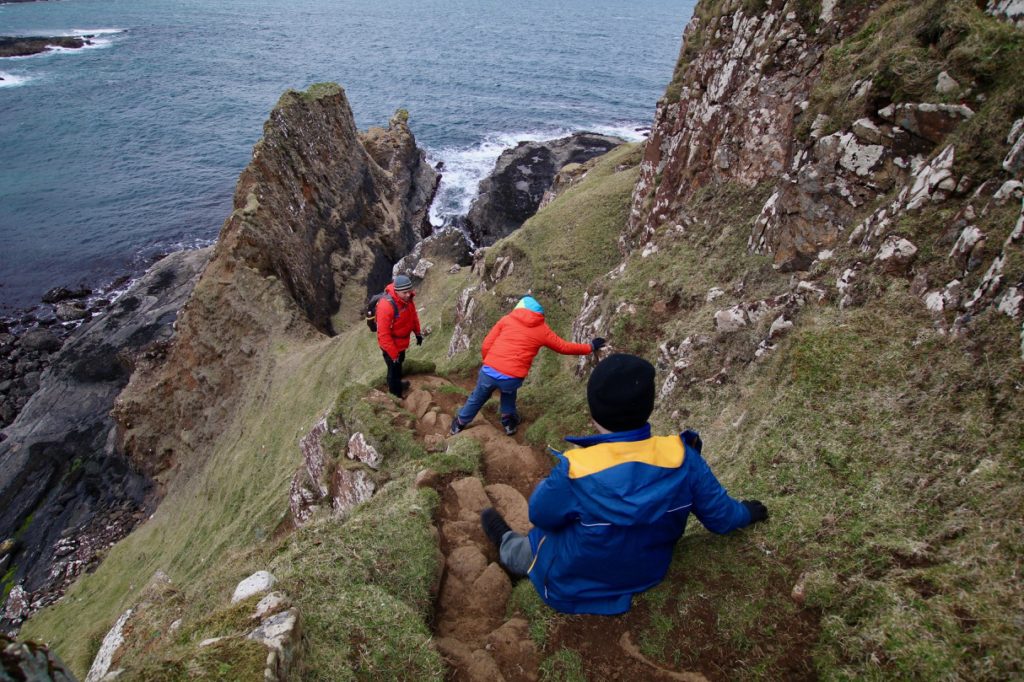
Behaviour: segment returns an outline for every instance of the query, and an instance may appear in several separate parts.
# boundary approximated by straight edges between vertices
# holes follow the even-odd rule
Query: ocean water
[[[695,0],[292,0],[64,0],[0,5],[0,35],[94,35],[94,47],[59,51],[0,61],[0,316],[17,315],[37,304],[44,291],[56,285],[103,288],[120,275],[140,273],[156,254],[212,243],[230,211],[232,192],[267,116],[283,91],[331,80],[344,86],[360,129],[384,124],[399,107],[410,111],[410,127],[432,163],[444,161],[444,177],[430,218],[436,225],[467,211],[478,183],[491,168],[502,149],[522,140],[548,139],[582,129],[639,139],[652,122],[655,104],[668,83]]]

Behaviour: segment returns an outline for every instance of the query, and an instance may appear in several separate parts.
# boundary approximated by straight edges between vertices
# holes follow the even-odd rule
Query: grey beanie
[[[413,285],[411,279],[405,275],[396,275],[393,282],[395,291],[404,291],[412,289]]]

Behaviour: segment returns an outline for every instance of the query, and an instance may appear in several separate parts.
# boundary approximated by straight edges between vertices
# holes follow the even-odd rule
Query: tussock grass
[[[543,661],[540,670],[540,679],[545,682],[585,682],[589,679],[585,673],[582,658],[577,652],[564,648],[557,651]]]
[[[768,551],[805,574],[807,605],[820,610],[822,633],[816,652],[819,670],[842,676],[942,677],[950,671],[969,679],[1000,677],[1020,667],[1014,611],[1020,607],[1020,590],[1012,576],[1019,569],[1022,521],[1020,451],[1024,430],[1018,421],[1004,418],[1010,404],[1021,405],[1019,365],[1008,351],[979,360],[953,342],[929,332],[931,322],[898,286],[875,305],[843,314],[831,309],[815,310],[763,371],[751,376],[744,400],[728,409],[703,436],[717,456],[719,477],[768,502],[773,520],[759,532]],[[723,404],[699,404],[694,412],[712,420]],[[734,429],[727,419],[741,409],[747,413],[742,426]],[[996,378],[1009,368],[1012,377]]]
[[[441,566],[432,529],[432,516],[439,500],[432,490],[410,488],[407,480],[390,483],[341,525],[327,517],[307,526],[290,536],[270,563],[270,569],[282,579],[278,587],[293,597],[302,614],[307,644],[304,679],[342,680],[375,677],[414,679],[442,679],[443,667],[437,654],[429,645],[430,632],[425,624],[432,604],[431,589],[439,578]]]

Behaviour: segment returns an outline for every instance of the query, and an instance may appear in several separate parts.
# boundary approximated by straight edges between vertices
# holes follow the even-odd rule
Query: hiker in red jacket
[[[398,275],[385,289],[385,296],[381,297],[376,306],[377,338],[387,366],[387,380],[389,392],[400,397],[410,384],[402,379],[402,366],[406,350],[410,344],[410,336],[415,334],[417,346],[422,344],[420,323],[414,301],[415,294],[410,278],[405,275]]]
[[[500,319],[485,337],[482,346],[483,366],[479,372],[477,385],[465,404],[452,421],[451,434],[457,434],[470,423],[496,388],[500,391],[500,404],[501,422],[507,435],[514,435],[520,421],[516,408],[516,395],[541,347],[547,347],[561,354],[572,355],[583,355],[600,350],[605,344],[604,338],[594,338],[589,345],[564,341],[546,324],[542,307],[532,296],[526,296],[519,301],[513,311]]]

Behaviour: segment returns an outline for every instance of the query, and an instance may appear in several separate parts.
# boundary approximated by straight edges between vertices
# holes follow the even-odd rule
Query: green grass
[[[933,0],[923,3],[891,0],[874,12],[858,33],[828,50],[820,78],[816,83],[799,131],[806,138],[817,115],[824,112],[832,119],[827,133],[846,128],[856,119],[875,114],[876,109],[890,102],[966,102],[978,115],[952,135],[949,142],[957,143],[960,170],[971,175],[1000,161],[1006,134],[1012,121],[1022,113],[1024,86],[1016,76],[1024,67],[1024,36],[1010,25],[985,14],[976,4],[962,0]],[[945,96],[935,91],[936,77],[945,70],[963,87]],[[871,92],[864,98],[854,98],[856,82],[872,81]],[[968,89],[972,96],[965,100]]]
[[[438,656],[429,643],[430,632],[425,624],[432,604],[431,589],[440,575],[436,543],[432,530],[432,515],[439,500],[433,490],[413,490],[407,481],[395,481],[364,505],[342,526],[327,518],[304,528],[290,537],[269,566],[282,579],[278,587],[293,597],[301,612],[307,644],[304,679],[318,680],[367,679],[373,677],[412,679],[443,679],[443,667]]]
[[[588,678],[585,673],[582,659],[577,652],[564,648],[558,650],[542,662],[540,668],[540,679],[544,682],[587,682]]]
[[[540,650],[547,642],[548,635],[554,623],[561,617],[545,605],[529,580],[524,579],[519,581],[514,585],[508,608],[510,614],[519,614],[529,622],[529,630],[531,638]]]
[[[355,383],[371,381],[384,366],[374,337],[359,320],[336,337],[312,342],[283,338],[272,341],[272,366],[263,385],[256,381],[248,387],[237,412],[211,450],[193,454],[173,481],[156,513],[123,541],[112,547],[97,572],[85,575],[69,589],[65,600],[35,615],[22,629],[22,636],[47,641],[77,675],[84,676],[107,630],[124,610],[136,603],[147,580],[158,570],[163,570],[194,599],[198,609],[227,600],[238,581],[265,566],[264,546],[287,517],[287,490],[300,458],[297,441],[311,429],[319,417],[333,410],[343,389]],[[420,446],[413,456],[402,459],[396,477],[426,466],[426,454]],[[428,361],[427,352],[444,353],[430,338],[423,347],[410,349],[409,361]],[[440,326],[441,306],[430,306],[421,316],[424,325]],[[401,429],[384,429],[383,442],[411,445],[414,439],[395,435]],[[456,274],[442,283],[455,285]]]
[[[745,248],[752,221],[771,188],[712,185],[695,192],[685,209],[698,220],[680,233],[666,224],[653,237],[660,250],[646,258],[634,253],[622,278],[603,278],[621,261],[617,240],[627,218],[642,147],[628,144],[593,162],[586,177],[486,254],[488,273],[502,256],[516,262],[512,275],[478,294],[470,350],[446,358],[457,296],[477,282],[466,267],[454,275],[438,263],[418,290],[421,320],[435,332],[409,351],[409,370],[464,377],[479,367],[479,344],[489,327],[529,290],[542,301],[554,331],[567,338],[587,290],[603,296],[602,311],[612,347],[656,360],[661,381],[671,368],[658,347],[691,340],[693,349],[676,388],[651,416],[658,432],[700,429],[711,468],[735,497],[763,499],[772,514],[769,522],[727,537],[709,535],[694,522],[678,548],[667,581],[637,600],[629,626],[645,657],[670,668],[696,669],[695,661],[714,660],[729,679],[782,679],[796,675],[838,679],[1007,679],[1021,676],[1024,438],[1020,323],[990,309],[975,316],[966,332],[955,337],[910,294],[910,282],[867,269],[858,281],[864,305],[840,311],[833,301],[806,303],[774,352],[755,361],[753,351],[772,319],[728,335],[714,331],[715,310],[788,292],[792,282]],[[352,322],[333,340],[274,339],[265,382],[255,381],[214,447],[187,461],[155,515],[111,551],[98,570],[79,579],[61,603],[34,616],[22,634],[50,641],[77,674],[83,675],[107,629],[124,609],[143,600],[146,582],[158,568],[170,574],[176,590],[155,598],[135,637],[137,674],[236,676],[248,654],[196,653],[196,638],[241,632],[246,608],[226,606],[235,583],[253,571],[270,566],[302,613],[308,648],[303,676],[309,679],[441,678],[444,673],[426,627],[438,562],[430,525],[437,495],[411,488],[412,475],[427,466],[443,474],[479,471],[480,447],[471,439],[456,439],[448,453],[429,453],[410,436],[411,415],[364,400],[369,386],[382,388],[383,366],[375,341],[353,308],[336,318]],[[871,75],[893,100],[924,97],[943,68],[987,97],[974,119],[953,134],[964,167],[983,179],[1003,157],[1007,123],[1022,114],[1020,37],[966,3],[887,2],[856,34],[830,52],[805,119],[824,111],[837,127],[863,116],[865,102],[848,101],[851,83]],[[323,515],[297,532],[286,533],[287,488],[299,461],[297,441],[325,413],[336,432],[327,444],[333,466],[347,466],[340,449],[357,429],[387,456],[377,496],[344,521]],[[577,359],[542,350],[519,397],[529,443],[557,445],[563,434],[589,431],[583,384],[574,374]],[[571,650],[543,651],[553,630],[566,622],[543,604],[528,581],[518,582],[509,609],[528,618],[531,635],[544,654],[543,679],[586,679],[588,662]],[[943,239],[958,205],[928,207],[893,226],[921,248],[918,266],[937,287],[953,276]],[[993,249],[1002,243],[1019,207],[994,208],[977,218]],[[810,273],[826,284],[860,255],[840,245],[833,260]],[[1019,281],[1023,257],[1011,248],[1006,281]],[[721,4],[700,3],[702,17],[723,9]],[[713,303],[705,299],[712,286],[727,292]],[[803,604],[790,597],[795,584],[803,587]],[[179,617],[185,623],[173,637],[168,624]],[[725,368],[725,384],[707,382]],[[798,3],[808,17],[815,5]]]

